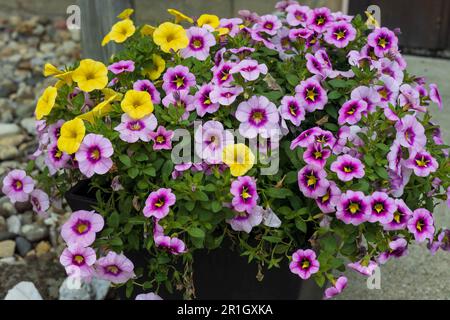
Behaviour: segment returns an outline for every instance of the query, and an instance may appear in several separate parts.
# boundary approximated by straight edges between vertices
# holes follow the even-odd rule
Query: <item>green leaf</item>
[[[274,236],[263,236],[262,238],[267,241],[273,243],[278,243],[282,242],[282,238]]]
[[[151,167],[147,167],[149,168],[145,168],[142,172],[146,175],[153,177],[157,176],[156,175],[156,171],[155,168]]]
[[[205,236],[205,234],[203,230],[199,228],[195,227],[191,228],[190,228],[186,231],[188,231],[189,235],[195,238],[204,238]]]
[[[295,224],[297,228],[298,229],[303,232],[306,233],[307,229],[307,226],[305,221],[299,218],[295,220]]]
[[[131,167],[128,171],[128,174],[130,178],[135,179],[139,174],[139,170],[137,168],[133,167],[132,169]]]
[[[389,178],[389,176],[386,169],[383,167],[377,167],[375,170],[378,176],[385,180],[388,180]]]
[[[298,85],[299,83],[299,79],[296,75],[292,74],[288,74],[286,77],[287,82],[291,85],[294,86]]]
[[[266,195],[273,198],[284,199],[292,195],[292,191],[288,190],[290,189],[280,188],[274,188],[274,187],[265,190]]]
[[[115,211],[109,216],[108,221],[108,226],[112,228],[118,228],[120,219],[119,213]]]
[[[324,127],[327,129],[331,131],[336,132],[339,130],[339,126],[335,125],[337,124],[331,123],[326,123],[325,122]]]
[[[218,201],[213,201],[211,207],[212,211],[216,213],[217,212],[221,211],[222,209],[222,204]]]
[[[328,94],[328,98],[331,100],[336,100],[340,98],[342,96],[340,92],[336,91],[332,91]]]
[[[372,155],[368,154],[367,154],[365,155],[364,156],[364,160],[368,166],[373,166],[375,162],[375,160]]]
[[[386,145],[382,143],[377,143],[376,145],[379,149],[387,152],[390,151],[390,150],[389,146]]]
[[[119,159],[124,165],[128,167],[131,166],[131,160],[127,155],[123,154],[121,154],[120,156],[119,154]]]
[[[340,79],[333,79],[328,82],[332,87],[337,88],[344,88],[349,86],[347,81]]]

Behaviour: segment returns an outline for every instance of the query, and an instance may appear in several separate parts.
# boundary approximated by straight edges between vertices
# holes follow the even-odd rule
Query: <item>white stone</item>
[[[109,290],[111,282],[95,278],[89,283],[80,280],[75,277],[69,277],[61,284],[59,291],[59,300],[104,300]]]
[[[21,222],[20,218],[16,215],[15,215],[8,217],[6,224],[7,222],[7,230],[12,233],[19,234],[21,229]]]
[[[13,288],[9,290],[4,300],[43,300],[42,297],[32,282],[24,281],[23,281],[14,286]]]

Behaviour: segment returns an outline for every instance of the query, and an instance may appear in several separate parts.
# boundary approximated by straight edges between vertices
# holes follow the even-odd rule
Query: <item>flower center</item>
[[[159,144],[161,144],[165,142],[165,137],[162,135],[158,135],[156,138],[156,142]]]
[[[314,102],[316,98],[318,95],[318,93],[317,93],[315,88],[310,88],[306,90],[306,99],[308,99],[313,102]]]
[[[303,259],[301,262],[301,268],[304,269],[308,269],[310,266],[310,261],[307,259]]]
[[[384,208],[383,204],[379,203],[377,203],[374,207],[374,208],[377,213],[381,213],[384,209]]]
[[[347,112],[348,115],[353,115],[356,111],[357,110],[353,107],[351,107]]]
[[[326,22],[326,18],[323,16],[321,15],[317,17],[316,20],[316,25],[318,25],[318,26],[322,25]]]
[[[174,80],[173,81],[176,85],[177,89],[183,86],[184,84],[184,77],[180,76],[176,76]]]
[[[263,116],[262,112],[258,111],[254,112],[252,117],[255,122],[258,123],[262,121],[263,117]]]
[[[81,255],[75,255],[73,258],[73,263],[78,266],[80,266],[84,264],[85,260],[85,258]]]
[[[100,159],[101,155],[100,149],[97,147],[93,147],[90,151],[90,159],[94,161],[98,161]]]
[[[416,224],[416,229],[420,232],[422,231],[425,224],[424,224],[423,220],[419,219]]]
[[[75,226],[75,231],[80,235],[82,235],[88,232],[90,228],[90,222],[88,221],[80,220],[80,222],[79,220]]]
[[[353,166],[349,165],[343,167],[343,171],[346,173],[350,173],[354,171],[354,170]]]
[[[273,28],[273,23],[269,22],[267,22],[264,26],[265,29],[272,30]]]
[[[18,191],[22,190],[23,188],[23,184],[20,180],[16,180],[13,184],[15,190]]]
[[[341,29],[337,30],[334,34],[337,40],[341,40],[341,39],[345,38],[346,34],[347,31],[344,29]]]
[[[295,117],[297,114],[297,108],[296,104],[292,102],[289,106],[289,111],[291,115]]]
[[[162,196],[161,198],[157,198],[159,199],[155,202],[155,206],[159,208],[162,208],[160,207],[164,206],[165,202],[165,200]]]
[[[330,194],[328,191],[321,199],[322,203],[323,203],[327,202],[330,198]]]
[[[323,156],[321,151],[315,151],[314,154],[315,159],[319,159],[323,157],[321,156]]]
[[[308,176],[307,177],[307,185],[308,187],[316,185],[317,181],[317,179],[313,173],[312,173]]]
[[[253,197],[249,194],[248,189],[247,187],[243,187],[242,192],[241,194],[243,199],[245,200],[250,198]]]
[[[351,214],[353,214],[357,213],[360,209],[360,205],[357,203],[353,203],[353,202],[349,204],[348,210],[349,210]]]
[[[378,45],[382,47],[384,50],[386,47],[389,43],[389,41],[384,37],[380,37],[378,41]]]
[[[431,161],[427,159],[426,160],[424,156],[420,157],[422,158],[416,159],[415,160],[416,164],[420,167],[427,167],[429,162]]]
[[[118,275],[121,271],[119,267],[115,265],[110,265],[106,267],[106,271],[109,273],[113,274],[114,275]]]
[[[135,131],[140,131],[142,128],[141,123],[138,121],[133,121],[135,122],[131,122],[129,126],[130,130]]]

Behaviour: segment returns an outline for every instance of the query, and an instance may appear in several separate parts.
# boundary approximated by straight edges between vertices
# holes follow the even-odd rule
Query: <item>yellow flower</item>
[[[106,100],[102,102],[95,106],[92,110],[77,117],[77,118],[85,120],[91,122],[89,123],[94,123],[95,119],[99,119],[108,114],[112,111],[111,101],[112,102],[116,100],[117,100],[118,94],[113,94],[108,97],[105,95]]]
[[[38,100],[35,112],[36,118],[37,120],[41,120],[43,117],[48,115],[51,111],[54,106],[56,100],[57,94],[57,90],[55,87],[49,86],[51,87],[47,87],[41,96]]]
[[[89,59],[85,59],[80,62],[79,67],[73,71],[72,78],[77,83],[79,88],[86,92],[90,92],[96,89],[103,89],[107,85],[108,81],[107,75],[108,71],[106,67],[103,63]]]
[[[204,25],[208,25],[215,29],[219,27],[220,22],[219,21],[219,17],[215,15],[206,14],[202,14],[197,20],[197,22],[198,26],[202,27]]]
[[[60,74],[54,75],[54,77],[60,80],[64,83],[70,85],[72,85],[73,81],[72,74],[73,76],[73,71],[67,71],[65,72],[61,72]]]
[[[182,13],[177,10],[173,9],[168,9],[167,12],[175,17],[175,23],[178,23],[182,21],[188,21],[189,23],[193,23],[193,19],[186,15]]]
[[[161,47],[161,51],[169,53],[171,49],[177,51],[184,48],[188,46],[189,42],[186,32],[182,26],[168,22],[165,22],[158,26],[158,28],[154,31],[153,36],[154,42]]]
[[[131,118],[136,119],[140,119],[152,113],[154,108],[153,105],[150,94],[145,91],[130,90],[126,92],[126,93],[124,98],[121,103],[121,107],[124,112],[128,114]]]
[[[219,35],[219,36],[223,36],[228,34],[230,31],[230,29],[226,28],[219,28],[215,31],[218,31]]]
[[[112,29],[111,30],[104,38],[102,42],[102,46],[106,45],[109,41],[114,41],[117,43],[122,43],[127,39],[133,35],[136,29],[132,20],[128,19],[123,19],[125,20],[120,21],[113,25]]]
[[[105,100],[106,99],[108,99],[113,96],[114,96],[114,99],[111,101],[119,101],[122,99],[123,95],[123,94],[117,92],[110,88],[105,88],[101,90],[104,95]]]
[[[44,69],[43,73],[45,77],[61,74],[62,72],[53,65],[49,63],[47,63],[44,65]]]
[[[146,24],[144,25],[143,25],[140,31],[141,35],[148,36],[152,36],[156,28],[156,27]]]
[[[244,144],[241,143],[237,144],[230,144],[225,147],[222,154],[222,161],[230,167],[230,171],[233,176],[242,176],[252,168],[255,162],[255,157],[251,150]]]
[[[124,10],[116,17],[123,20],[127,19],[134,13],[134,9],[129,8]]]
[[[143,73],[144,75],[148,75],[151,80],[155,80],[159,78],[164,70],[165,70],[165,63],[164,59],[162,59],[160,55],[152,54],[152,58],[153,66],[146,68],[143,69]]]
[[[85,135],[85,128],[83,120],[79,119],[80,118],[75,118],[75,119],[65,122],[62,126],[60,130],[60,137],[58,138],[57,145],[59,150],[68,154],[72,154],[78,151],[79,148]]]

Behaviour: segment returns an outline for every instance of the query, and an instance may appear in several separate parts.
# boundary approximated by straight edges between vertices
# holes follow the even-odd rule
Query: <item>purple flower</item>
[[[214,66],[211,70],[213,73],[213,77],[212,81],[215,85],[219,86],[230,85],[231,83],[234,79],[231,73],[230,72],[232,68],[236,65],[236,63],[230,62],[224,62],[216,66]]]
[[[324,40],[328,43],[337,47],[338,48],[343,48],[347,46],[350,42],[356,39],[356,34],[357,34],[356,30],[351,23],[344,21],[340,21],[331,24],[324,36]]]
[[[431,84],[429,85],[430,89],[429,96],[431,100],[432,101],[438,105],[440,111],[444,110],[443,109],[443,106],[442,101],[438,87],[436,84]]]
[[[187,252],[186,248],[185,243],[181,240],[175,237],[171,237],[163,235],[157,235],[155,238],[155,244],[157,247],[161,247],[165,249],[170,253],[174,255],[178,255]]]
[[[421,123],[418,122],[415,116],[411,115],[406,115],[396,124],[397,134],[396,140],[403,146],[415,150],[422,149],[425,145],[427,140],[424,128]]]
[[[302,6],[297,3],[290,5],[286,8],[287,15],[286,18],[286,22],[291,26],[296,26],[301,25],[305,28],[309,13],[312,10],[307,6]]]
[[[235,231],[242,231],[248,233],[250,233],[253,227],[260,225],[263,219],[264,209],[259,206],[255,206],[250,211],[238,212],[236,216],[231,219],[225,221],[230,224],[231,228]]]
[[[362,100],[349,100],[340,108],[338,121],[339,125],[349,124],[352,125],[357,124],[361,119],[363,112],[367,110],[367,103]]]
[[[304,28],[298,28],[296,29],[292,29],[290,30],[288,35],[289,39],[293,42],[298,42],[303,43],[308,40],[309,41],[314,35],[314,31]]]
[[[102,230],[104,226],[104,220],[102,216],[94,211],[79,210],[72,213],[69,219],[63,224],[61,231],[61,235],[65,242],[70,246],[75,245],[79,245],[83,247],[88,247],[94,242],[96,237],[96,233]]]
[[[379,264],[383,264],[387,262],[390,258],[399,258],[408,254],[408,252],[407,245],[408,245],[407,241],[403,238],[399,238],[389,243],[389,250],[382,253],[380,255],[377,260]]]
[[[447,189],[446,193],[447,197],[447,201],[446,202],[449,209],[450,207],[450,185]]]
[[[340,276],[335,282],[332,287],[326,289],[325,292],[325,299],[329,299],[334,297],[341,293],[345,288],[346,288],[348,279],[344,276]]]
[[[387,28],[383,27],[384,28],[377,28],[369,35],[367,39],[368,45],[372,47],[376,56],[381,58],[391,50],[397,50],[398,44],[398,40],[395,34]]]
[[[252,96],[249,100],[241,102],[237,108],[235,116],[241,123],[239,127],[239,131],[241,135],[250,139],[254,138],[259,134],[264,138],[268,138],[270,137],[279,130],[279,114],[276,106],[265,97],[263,96]]]
[[[66,272],[69,276],[78,277],[84,280],[89,281],[91,280],[95,273],[93,266],[96,261],[96,254],[94,250],[89,247],[84,247],[76,244],[65,248],[60,257],[60,261],[61,265],[65,267]]]
[[[153,143],[153,149],[156,150],[171,150],[172,148],[172,139],[174,135],[174,132],[170,130],[166,130],[163,126],[159,126],[156,132],[151,132],[150,134],[149,132],[151,140],[155,143]]]
[[[125,72],[132,72],[135,70],[135,66],[134,61],[130,60],[122,60],[108,66],[108,70],[112,72],[112,73],[116,75]]]
[[[381,78],[382,76],[387,77],[391,77],[398,88],[403,81],[404,79],[404,73],[398,62],[394,61],[396,60],[391,60],[387,58],[381,58],[380,60],[374,61],[371,62],[372,66],[376,68],[378,70],[378,74],[379,74]]]
[[[414,235],[416,242],[422,242],[428,239],[431,241],[433,240],[434,232],[435,232],[434,221],[431,213],[427,210],[423,208],[418,209],[414,210],[412,217],[408,220],[407,227],[410,232]]]
[[[195,149],[196,153],[200,158],[205,160],[209,163],[213,164],[222,163],[222,153],[223,149],[226,145],[234,143],[234,138],[231,132],[225,131],[223,126],[220,122],[211,120],[198,127],[195,132]]]
[[[65,122],[64,120],[58,120],[58,121],[48,126],[48,133],[50,141],[53,142],[57,142],[60,136],[60,130],[62,126]]]
[[[150,142],[150,134],[157,126],[157,122],[156,117],[152,114],[148,116],[138,120],[133,119],[124,113],[121,117],[121,123],[113,129],[120,133],[120,139],[126,142],[130,143],[134,143],[140,140],[146,142]]]
[[[370,215],[370,204],[366,196],[360,191],[356,191],[348,190],[346,193],[342,194],[340,199],[337,203],[336,219],[337,218],[347,224],[358,225],[362,223],[367,221]]]
[[[47,147],[47,152],[44,161],[47,166],[49,170],[50,175],[54,175],[57,171],[58,170],[64,168],[67,164],[70,159],[71,159],[70,155],[67,154],[59,150],[58,146],[56,141],[52,143]]]
[[[309,72],[322,77],[325,78],[333,74],[331,63],[327,54],[323,49],[319,50],[313,55],[311,53],[307,53],[305,56],[307,61],[306,66]]]
[[[249,11],[250,10],[239,10],[238,13],[238,15],[242,17],[244,20],[244,24],[247,25],[255,23],[259,20],[259,16],[257,13]]]
[[[301,82],[300,85],[296,86],[295,90],[301,102],[305,106],[306,111],[311,112],[318,110],[322,110],[325,106],[328,101],[327,93],[326,92],[315,78],[310,78]]]
[[[299,126],[305,118],[305,109],[300,104],[300,99],[295,96],[284,96],[281,101],[281,105],[279,108],[279,113],[283,119],[291,121],[295,126]]]
[[[213,113],[217,111],[219,109],[220,105],[217,103],[212,103],[210,96],[211,92],[213,91],[214,87],[212,84],[203,84],[199,89],[195,95],[194,100],[195,98],[196,111],[199,116],[202,117],[207,113]]]
[[[258,64],[258,61],[249,59],[246,59],[241,61],[230,70],[230,74],[240,73],[243,78],[247,81],[253,81],[257,79],[260,75],[261,74],[267,74],[268,70],[266,65],[264,64]]]
[[[42,190],[38,189],[34,189],[30,194],[30,201],[32,205],[34,212],[40,215],[45,215],[50,206],[50,203],[48,195]]]
[[[114,151],[111,142],[106,138],[101,135],[93,134],[89,134],[84,137],[82,144],[76,154],[76,159],[78,163],[79,169],[85,176],[89,178],[96,174],[104,174],[109,171],[113,164],[112,160],[110,158],[113,154]]]
[[[257,23],[256,28],[258,28],[268,34],[272,36],[276,34],[278,29],[279,30],[282,26],[281,22],[278,18],[277,16],[268,14],[269,15],[265,15],[261,16]]]
[[[333,19],[331,12],[328,8],[324,7],[320,8],[316,8],[311,11],[310,11],[307,23],[308,27],[317,32],[320,33],[324,32],[329,26],[332,23]]]
[[[133,85],[133,90],[140,91],[145,91],[149,93],[151,97],[153,105],[154,104],[159,104],[161,101],[160,94],[152,82],[146,79],[142,80],[137,80]]]
[[[219,28],[225,28],[229,30],[229,32],[228,34],[232,37],[236,36],[239,32],[240,28],[239,29],[239,25],[243,23],[242,19],[238,18],[233,18],[229,19],[223,18],[220,20]]]
[[[151,192],[146,201],[145,206],[143,210],[144,217],[154,217],[158,219],[161,219],[168,215],[170,210],[170,206],[174,205],[176,201],[176,196],[173,194],[171,189],[161,188],[156,191]]]
[[[368,221],[373,223],[375,222],[379,222],[384,225],[385,224],[389,224],[394,218],[394,213],[397,208],[394,199],[390,198],[385,192],[380,192],[376,191],[369,198],[369,200],[371,211]]]
[[[369,112],[373,112],[380,101],[380,96],[375,88],[372,87],[360,86],[356,88],[351,92],[351,98],[352,100],[363,101],[367,103],[367,111]]]
[[[323,169],[312,165],[307,165],[301,169],[298,174],[298,183],[300,191],[307,197],[316,199],[325,195],[330,184],[326,178],[327,174]]]
[[[300,249],[294,252],[292,256],[292,260],[289,266],[291,272],[297,275],[304,280],[308,279],[311,275],[316,273],[319,271],[320,265],[319,261],[317,260],[316,255],[314,251],[310,249],[304,250]]]
[[[358,159],[346,154],[338,157],[336,161],[332,163],[330,167],[331,171],[335,172],[340,180],[345,182],[350,181],[354,178],[360,178],[364,177],[365,173],[364,169],[365,167],[363,163]]]
[[[227,106],[232,104],[240,94],[244,91],[242,87],[240,86],[233,87],[229,87],[215,86],[213,90],[210,94],[210,96],[211,102],[215,103],[219,103],[221,105]]]
[[[15,169],[11,171],[7,174],[3,180],[2,192],[7,196],[12,203],[19,202],[24,202],[28,201],[30,193],[32,192],[35,186],[32,178],[28,176],[24,170]]]
[[[396,206],[396,210],[394,212],[393,216],[393,220],[387,224],[383,225],[384,229],[389,231],[392,230],[402,230],[406,228],[408,220],[409,220],[413,213],[405,203],[402,199],[395,199],[394,201]]]
[[[188,67],[180,65],[169,68],[166,72],[163,77],[163,84],[162,89],[168,94],[174,91],[189,90],[189,88],[196,84],[196,79],[194,75],[190,73]]]
[[[134,275],[134,266],[132,262],[122,254],[118,254],[114,252],[110,251],[105,257],[99,258],[95,264],[96,272],[98,276],[102,279],[110,281],[115,284],[119,284],[124,283],[136,276]]]
[[[216,44],[215,36],[205,28],[195,27],[190,27],[187,31],[187,36],[189,40],[188,46],[180,51],[181,57],[185,58],[194,57],[199,60],[202,61],[206,60],[209,55],[210,48]]]
[[[401,174],[401,163],[403,154],[401,145],[399,144],[397,140],[395,140],[391,147],[389,152],[387,155],[388,164],[388,168],[397,174]]]
[[[233,196],[232,203],[234,209],[239,212],[243,212],[245,211],[250,212],[257,204],[258,197],[256,183],[255,179],[249,176],[242,176],[233,181],[231,185],[230,192]]]
[[[416,176],[425,177],[436,171],[438,168],[438,164],[435,158],[431,156],[428,152],[424,151],[415,151],[411,154],[409,159],[405,161],[405,167],[413,170]]]
[[[341,194],[341,190],[337,187],[336,183],[332,181],[330,181],[326,192],[325,195],[321,196],[316,199],[316,203],[320,210],[324,213],[331,213],[336,211],[336,205],[337,203],[340,199]]]
[[[320,143],[313,143],[308,146],[306,150],[303,154],[303,158],[307,164],[309,164],[322,168],[325,166],[327,160],[331,154],[331,151],[328,149],[324,149]]]
[[[404,84],[399,87],[400,93],[398,100],[399,102],[398,101],[399,106],[404,107],[402,108],[407,110],[411,109],[416,110],[422,112],[426,112],[427,108],[421,105],[421,95],[419,90],[418,89],[419,87],[414,88],[412,87],[408,84]]]
[[[360,261],[348,264],[347,266],[363,275],[367,276],[371,276],[376,268],[378,267],[377,262],[371,260],[367,261],[369,262],[360,260]]]
[[[135,300],[163,300],[160,296],[152,292],[145,294],[140,294],[136,296]]]
[[[171,106],[171,105],[175,107],[185,109],[185,113],[181,117],[182,121],[188,119],[189,115],[189,111],[193,111],[196,107],[195,104],[195,100],[194,96],[190,95],[188,90],[183,90],[181,91],[174,91],[170,93],[163,98],[162,103],[167,108]]]
[[[315,134],[316,134],[321,131],[319,127],[314,127],[304,131],[297,137],[293,140],[291,144],[290,149],[293,150],[298,147],[307,147],[309,144],[314,143],[315,139]]]

